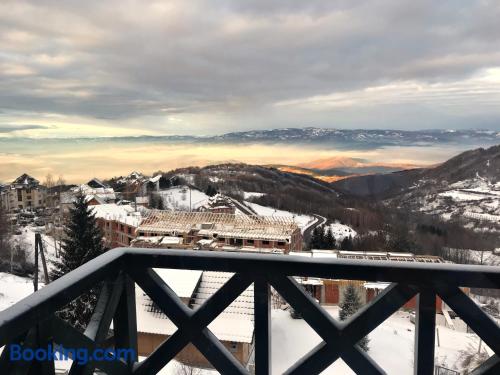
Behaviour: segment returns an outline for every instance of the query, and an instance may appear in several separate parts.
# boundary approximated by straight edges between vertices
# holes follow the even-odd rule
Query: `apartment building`
[[[45,206],[46,202],[46,189],[40,184],[38,180],[27,174],[23,174],[17,178],[10,184],[3,187],[0,192],[0,201],[3,208],[8,211],[13,211],[17,209],[32,210]]]
[[[136,230],[142,220],[141,213],[137,211],[133,205],[102,204],[92,206],[92,210],[96,217],[97,223],[99,227],[102,231],[104,236],[105,245],[109,248],[124,247],[128,247],[136,237]]]

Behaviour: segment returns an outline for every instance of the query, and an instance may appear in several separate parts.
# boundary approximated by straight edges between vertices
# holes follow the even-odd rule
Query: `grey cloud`
[[[49,127],[48,126],[38,125],[24,124],[26,125],[4,125],[0,124],[0,133],[11,133],[16,131],[27,130],[44,129],[48,129]]]
[[[500,41],[500,4],[494,1],[402,1],[398,0],[368,1],[259,1],[205,0],[157,2],[97,1],[37,1],[5,2],[0,12],[0,110],[46,112],[113,120],[145,116],[165,116],[164,108],[176,108],[175,113],[228,113],[236,127],[239,119],[248,127],[248,113],[254,113],[255,125],[268,122],[268,106],[275,102],[336,92],[345,92],[402,80],[414,80],[426,82],[444,82],[466,78],[484,68],[500,66],[500,57],[496,51]],[[275,127],[289,120],[290,114],[272,117]],[[332,122],[327,113],[320,122]]]

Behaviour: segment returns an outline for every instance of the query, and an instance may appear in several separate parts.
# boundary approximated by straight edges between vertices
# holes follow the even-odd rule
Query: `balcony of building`
[[[500,268],[494,267],[357,260],[351,259],[316,259],[293,256],[157,249],[120,248],[111,250],[52,283],[0,313],[0,348],[5,346],[0,358],[0,374],[55,374],[54,362],[33,360],[13,362],[9,360],[9,345],[15,343],[34,348],[52,345],[91,350],[100,347],[132,348],[137,353],[138,338],[135,290],[138,286],[177,328],[144,359],[133,358],[111,361],[90,361],[84,365],[74,362],[69,374],[90,374],[97,370],[109,374],[155,374],[189,345],[194,346],[221,374],[272,374],[271,335],[271,304],[273,293],[278,293],[321,338],[321,342],[293,364],[285,373],[290,374],[319,374],[340,358],[357,374],[383,374],[387,372],[356,344],[380,325],[409,301],[416,297],[415,317],[414,374],[434,374],[435,349],[436,297],[445,302],[481,339],[495,354],[475,370],[474,374],[500,374],[500,329],[496,322],[487,314],[464,292],[464,288],[500,288]],[[359,280],[390,283],[385,289],[348,320],[338,322],[296,281],[305,278]],[[216,337],[209,326],[221,313],[251,285],[253,289],[254,327],[252,363],[250,367],[237,359],[232,351]],[[158,273],[158,269],[182,269],[231,273],[224,285],[199,305],[187,306],[184,296],[178,296]],[[97,284],[103,285],[94,315],[83,334],[54,314],[62,307]]]

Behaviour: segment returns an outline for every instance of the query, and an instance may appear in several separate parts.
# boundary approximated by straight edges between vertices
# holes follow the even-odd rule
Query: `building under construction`
[[[143,245],[150,247],[165,247],[169,244],[185,247],[193,248],[229,250],[234,249],[250,250],[255,249],[275,249],[281,252],[298,251],[302,250],[302,232],[292,218],[282,217],[268,217],[206,212],[175,212],[155,210],[151,210],[143,219],[137,229],[137,237],[134,245],[138,246]]]

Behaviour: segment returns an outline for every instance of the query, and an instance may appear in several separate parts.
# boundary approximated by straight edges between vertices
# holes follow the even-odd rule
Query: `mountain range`
[[[421,146],[437,144],[497,144],[500,140],[500,131],[488,130],[422,130],[416,131],[394,130],[375,130],[358,129],[354,130],[342,129],[333,129],[310,127],[303,128],[289,128],[269,130],[258,130],[242,132],[237,132],[206,138],[206,140],[217,141],[244,142],[253,142],[298,143],[331,144],[344,148],[367,148],[387,146]]]
[[[284,128],[269,130],[256,130],[226,133],[226,134],[210,136],[190,135],[140,136],[81,138],[46,138],[52,141],[67,143],[73,140],[77,142],[82,140],[98,142],[123,141],[138,142],[194,142],[217,143],[267,143],[316,144],[331,145],[341,149],[367,149],[388,146],[424,146],[440,144],[494,145],[500,142],[500,131],[492,130],[422,130],[410,131],[404,130],[350,129],[339,129],[308,127],[302,128]],[[29,138],[15,137],[17,141],[32,140]],[[0,141],[8,141],[14,138],[0,138]]]

